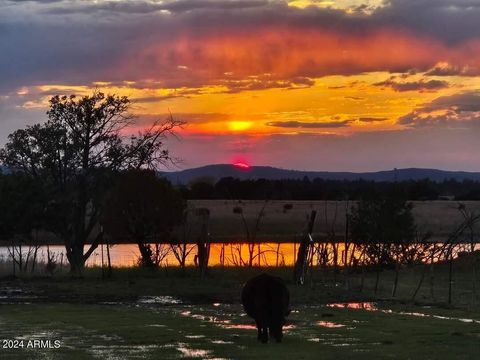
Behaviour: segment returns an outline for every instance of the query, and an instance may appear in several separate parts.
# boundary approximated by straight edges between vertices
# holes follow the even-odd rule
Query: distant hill
[[[223,177],[232,177],[240,179],[267,179],[271,180],[286,179],[300,179],[307,177],[310,179],[319,178],[330,180],[356,180],[361,179],[371,181],[384,181],[391,182],[396,181],[428,179],[439,182],[451,179],[462,181],[466,179],[480,181],[480,172],[447,171],[434,169],[411,168],[372,172],[363,172],[359,173],[351,172],[302,171],[284,169],[266,166],[253,166],[248,169],[241,169],[229,164],[216,164],[173,172],[164,172],[159,173],[175,184],[187,184],[191,181],[200,178],[210,178],[217,180]]]

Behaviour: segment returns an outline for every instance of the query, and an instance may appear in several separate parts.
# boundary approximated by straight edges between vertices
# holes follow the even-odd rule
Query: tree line
[[[359,200],[363,198],[376,199],[384,198],[393,191],[400,192],[405,199],[421,201],[444,199],[452,199],[460,201],[473,200],[480,200],[480,182],[469,180],[458,181],[454,179],[437,182],[428,179],[393,182],[378,182],[362,180],[327,180],[319,178],[311,180],[309,178],[299,179],[269,180],[265,179],[243,180],[231,177],[225,177],[217,181],[211,178],[201,178],[193,180],[189,184],[180,186],[180,190],[186,199],[214,199],[275,200]]]

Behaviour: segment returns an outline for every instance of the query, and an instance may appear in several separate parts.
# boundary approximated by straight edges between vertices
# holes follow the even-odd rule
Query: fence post
[[[298,253],[294,268],[294,280],[295,284],[302,285],[304,284],[305,277],[307,269],[308,269],[310,256],[309,255],[313,244],[313,240],[311,235],[313,232],[313,228],[315,221],[316,215],[316,211],[312,210],[309,221],[306,233],[305,233],[299,246]]]

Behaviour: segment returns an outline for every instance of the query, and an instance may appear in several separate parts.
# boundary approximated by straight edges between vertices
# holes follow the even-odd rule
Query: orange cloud
[[[174,39],[170,42],[148,47],[138,54],[127,57],[119,71],[130,71],[135,66],[140,77],[151,79],[162,79],[164,83],[189,86],[211,84],[221,84],[226,79],[243,79],[253,76],[263,76],[267,74],[271,80],[280,79],[286,80],[301,77],[311,78],[335,74],[348,75],[376,71],[402,72],[413,68],[424,71],[443,61],[459,66],[480,69],[480,40],[472,41],[449,47],[437,40],[400,30],[383,28],[355,34],[308,28],[273,27],[269,26],[253,32],[247,30],[199,36],[189,33]],[[179,64],[186,68],[178,69]],[[272,80],[272,87],[276,86]]]

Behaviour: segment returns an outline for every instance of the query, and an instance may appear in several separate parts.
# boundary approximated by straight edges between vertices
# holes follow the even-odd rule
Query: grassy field
[[[244,316],[239,305],[222,304],[216,305],[119,305],[37,304],[31,305],[4,305],[0,316],[2,339],[44,339],[59,340],[61,345],[59,349],[1,349],[1,359],[168,359],[332,359],[370,359],[374,358],[413,359],[475,359],[480,349],[480,323],[464,322],[458,318],[416,317],[404,310],[396,309],[391,312],[332,308],[320,305],[301,306],[296,308],[290,319],[283,343],[260,344],[256,339],[256,330],[251,328],[251,321]],[[438,314],[430,309],[424,309],[425,314]],[[464,313],[456,311],[455,316],[464,317]]]
[[[170,268],[152,272],[139,269],[115,269],[111,279],[102,279],[100,269],[87,269],[83,278],[72,279],[66,274],[58,274],[53,277],[25,277],[0,280],[0,339],[24,340],[24,348],[30,340],[60,340],[59,349],[0,349],[0,359],[181,359],[341,359],[345,358],[360,359],[386,358],[403,359],[476,359],[480,350],[480,298],[472,299],[471,265],[465,260],[456,260],[454,265],[453,304],[448,305],[448,264],[437,264],[433,269],[435,284],[432,298],[429,280],[425,280],[415,299],[412,295],[424,270],[422,266],[404,268],[400,271],[399,288],[395,297],[390,297],[394,274],[391,270],[381,272],[379,290],[374,294],[375,273],[366,271],[361,292],[362,273],[348,274],[315,268],[304,286],[294,286],[291,281],[292,268],[212,268],[206,279],[201,279],[195,268]],[[241,287],[245,280],[263,271],[279,275],[286,280],[291,293],[292,313],[289,317],[283,344],[261,344],[257,342],[252,320],[245,316],[239,303]],[[426,274],[433,274],[429,267]]]
[[[306,227],[308,219],[312,210],[316,210],[317,214],[313,236],[316,241],[326,240],[326,233],[334,231],[339,242],[344,240],[346,214],[356,202],[332,201],[265,201],[243,200],[189,200],[188,205],[191,210],[187,227],[177,228],[174,232],[174,237],[178,240],[183,241],[185,232],[189,234],[186,238],[187,242],[194,243],[199,235],[201,226],[198,217],[194,216],[195,209],[202,208],[209,208],[210,216],[208,227],[211,241],[216,242],[247,242],[247,225],[251,240],[262,241],[291,242],[300,240]],[[463,220],[458,208],[458,201],[413,201],[413,213],[420,234],[431,232],[433,241],[444,241]],[[64,244],[49,233],[39,232],[39,243]],[[462,203],[466,205],[468,210],[480,213],[480,201],[467,201]],[[241,207],[246,221],[246,227],[241,214],[233,212],[236,207]],[[257,231],[254,230],[261,210],[264,209]],[[110,243],[121,243],[123,239],[111,239]],[[9,242],[0,242],[0,246],[10,246]],[[284,205],[289,205],[287,210]]]
[[[343,236],[345,229],[345,215],[349,207],[353,206],[355,202],[329,201],[270,201],[266,204],[262,201],[203,200],[188,201],[190,206],[195,208],[204,207],[209,209],[211,214],[209,229],[212,238],[220,241],[245,240],[245,228],[240,215],[233,212],[234,207],[242,207],[248,225],[251,232],[261,210],[265,205],[264,214],[260,222],[257,239],[268,240],[278,240],[293,241],[296,236],[301,236],[307,223],[307,219],[313,209],[317,211],[317,217],[314,229],[314,238],[319,240],[326,235],[327,230],[335,229],[336,235]],[[455,201],[415,201],[413,211],[420,232],[431,231],[436,239],[445,239],[463,219],[457,208],[459,203]],[[469,210],[480,211],[480,200],[463,202]],[[287,204],[293,205],[288,211],[283,207]]]

